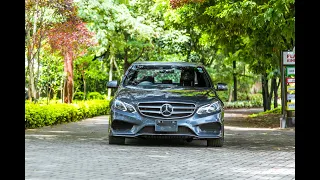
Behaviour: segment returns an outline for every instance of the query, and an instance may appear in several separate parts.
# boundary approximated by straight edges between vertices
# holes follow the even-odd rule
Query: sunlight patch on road
[[[49,131],[47,132],[60,133],[70,133],[70,131]]]
[[[225,119],[227,117],[248,117],[248,115],[241,114],[229,113],[225,113],[224,115]]]
[[[35,137],[56,137],[59,135],[45,135],[31,134],[27,134],[24,136]]]
[[[96,125],[108,125],[108,123],[106,122],[104,123],[93,123]]]
[[[126,175],[147,175],[147,173],[143,172],[129,172],[125,173],[122,174]]]
[[[145,155],[149,157],[163,158],[167,158],[169,156],[156,155]]]
[[[294,169],[285,168],[281,167],[276,167],[269,169],[265,170],[264,167],[257,167],[254,169],[252,169],[249,171],[248,172],[246,168],[242,168],[236,167],[238,168],[232,168],[230,169],[234,172],[250,174],[259,175],[278,175],[282,174],[283,175],[289,175],[293,173],[294,173]]]
[[[234,136],[236,134],[229,134],[225,133],[225,135],[230,136]]]
[[[229,126],[225,126],[225,129],[232,130],[248,131],[253,130],[251,131],[261,130],[274,131],[277,129],[265,128],[247,128],[239,127]]]
[[[51,140],[55,139],[59,136],[57,135],[42,135],[38,134],[40,135],[36,134],[26,134],[25,137],[31,137],[39,139],[40,139],[44,140],[42,139]]]
[[[117,150],[123,151],[127,151],[129,149],[119,149]]]

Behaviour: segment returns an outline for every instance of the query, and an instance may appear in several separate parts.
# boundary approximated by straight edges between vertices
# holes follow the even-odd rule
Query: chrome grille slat
[[[180,102],[160,101],[157,101],[153,102],[142,102],[138,103],[138,109],[141,114],[148,117],[163,119],[170,119],[183,118],[191,116],[195,111],[196,107],[195,104],[191,103]],[[170,104],[172,107],[172,112],[170,116],[164,116],[161,109],[164,104]]]
[[[173,111],[172,114],[182,114],[193,113],[193,111]]]
[[[140,110],[140,112],[151,113],[155,113],[160,114],[160,111],[156,111],[148,110]]]
[[[196,108],[194,107],[174,107],[174,109],[190,109],[194,110]],[[161,108],[161,107],[160,106],[160,108]]]
[[[160,106],[151,106],[153,107],[147,106],[139,106],[139,108],[156,108],[160,109],[162,107]]]

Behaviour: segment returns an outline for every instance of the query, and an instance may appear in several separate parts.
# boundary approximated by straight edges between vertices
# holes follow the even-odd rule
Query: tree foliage
[[[276,98],[280,81],[280,55],[282,50],[292,49],[295,43],[295,13],[294,0],[168,0],[65,0],[56,0],[52,1],[44,0],[26,0],[26,59],[27,69],[26,73],[28,86],[34,97],[37,90],[43,91],[47,88],[46,83],[52,84],[52,91],[59,93],[58,89],[62,87],[66,88],[63,92],[67,94],[64,102],[70,102],[73,92],[81,92],[86,93],[96,91],[105,94],[107,80],[120,79],[127,68],[135,61],[177,61],[200,62],[206,66],[215,82],[226,82],[230,84],[234,83],[233,75],[237,76],[238,88],[241,93],[248,92],[251,84],[261,80],[265,110],[270,109],[272,97]],[[70,77],[61,83],[60,78]],[[56,67],[48,71],[45,67]],[[59,65],[62,59],[66,63]],[[73,81],[73,67],[75,68]],[[61,72],[63,66],[65,73]],[[238,66],[233,68],[234,63]]]
[[[69,1],[65,1],[65,6],[63,10],[67,12],[66,15],[66,21],[59,23],[55,24],[53,28],[48,31],[49,44],[51,45],[52,49],[59,51],[64,58],[64,70],[66,78],[66,82],[64,86],[64,103],[71,103],[73,98],[74,85],[73,80],[73,60],[80,54],[79,51],[83,54],[85,53],[85,48],[93,45],[92,37],[92,33],[88,31],[85,25],[77,15],[77,10],[75,6],[74,7],[71,0]]]
[[[272,92],[277,92],[274,80],[271,86],[275,89],[267,90],[269,74],[273,74],[272,79],[278,78],[279,73],[273,73],[279,71],[280,54],[281,50],[293,49],[294,43],[294,27],[295,13],[293,0],[286,0],[282,1],[278,0],[263,1],[259,0],[252,1],[248,0],[236,0],[231,2],[226,0],[218,1],[206,1],[199,3],[185,3],[176,10],[181,17],[189,17],[193,16],[195,18],[185,18],[179,21],[180,24],[187,22],[188,25],[192,24],[192,26],[201,29],[201,39],[205,39],[209,42],[204,41],[204,44],[213,45],[216,50],[223,53],[226,58],[246,62],[254,73],[262,75],[264,94],[265,110],[270,109],[270,104],[272,96]],[[211,38],[204,38],[208,36]]]

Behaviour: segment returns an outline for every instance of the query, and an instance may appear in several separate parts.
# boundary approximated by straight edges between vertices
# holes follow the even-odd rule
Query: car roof
[[[185,66],[203,66],[203,64],[201,63],[185,62],[175,62],[159,61],[137,61],[131,64],[134,65],[170,65]]]

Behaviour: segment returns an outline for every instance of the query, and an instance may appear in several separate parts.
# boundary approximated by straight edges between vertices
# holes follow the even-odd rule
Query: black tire
[[[124,145],[125,143],[125,138],[123,137],[109,136],[109,144],[113,144]]]
[[[224,138],[222,137],[223,138],[211,139],[207,139],[207,146],[210,147],[222,147],[224,143]]]

